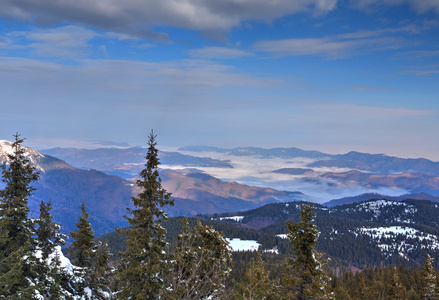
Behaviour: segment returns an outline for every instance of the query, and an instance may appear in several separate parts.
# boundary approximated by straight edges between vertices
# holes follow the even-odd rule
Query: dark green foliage
[[[244,275],[239,282],[235,281],[236,289],[235,287],[234,293],[235,299],[240,300],[263,300],[261,299],[271,300],[280,299],[280,296],[277,285],[269,278],[269,272],[265,269],[263,260],[262,259],[262,255],[258,252],[257,260],[255,262],[254,258],[250,258],[250,265],[246,271]]]
[[[433,299],[439,299],[434,294],[435,288],[438,284],[437,277],[438,272],[425,266],[423,270],[418,268],[392,265],[393,266],[366,268],[364,270],[353,272],[349,271],[345,273],[340,277],[336,277],[332,274],[331,287],[336,299],[408,299],[412,300]],[[427,258],[425,265],[430,265]],[[424,271],[428,268],[428,272]]]
[[[398,269],[394,265],[392,275],[390,282],[388,284],[388,292],[387,299],[392,300],[406,299],[406,288],[401,282]]]
[[[106,243],[100,242],[96,242],[94,239],[95,235],[89,221],[89,217],[84,201],[81,206],[81,214],[76,224],[77,228],[78,229],[70,233],[74,240],[69,248],[69,252],[72,258],[73,262],[78,268],[75,269],[76,276],[82,278],[82,281],[78,281],[76,285],[76,290],[79,296],[85,296],[84,288],[89,288],[93,295],[94,299],[105,299],[104,294],[107,292],[111,294],[108,277],[109,269],[108,264],[111,254],[108,249]]]
[[[316,218],[315,223],[321,233],[317,250],[326,254],[330,259],[329,266],[345,268],[352,266],[359,268],[365,266],[396,265],[403,264],[408,266],[421,264],[428,253],[434,260],[439,260],[439,250],[431,248],[431,240],[421,239],[400,234],[378,240],[366,234],[361,234],[359,228],[366,228],[396,226],[409,227],[420,231],[426,234],[439,235],[439,205],[430,201],[414,200],[406,200],[379,207],[379,213],[375,213],[373,209],[364,209],[377,200],[370,200],[365,202],[334,207],[329,209],[321,205],[315,205]],[[274,237],[274,235],[287,233],[286,220],[297,222],[300,217],[300,206],[304,202],[291,202],[270,204],[257,209],[236,213],[220,214],[209,216],[219,221],[220,217],[241,215],[245,217],[239,223],[227,221],[222,221],[238,226],[254,228],[268,234],[270,238],[257,238],[265,250],[276,246],[280,254],[287,254],[290,248],[289,241]],[[406,251],[402,250],[383,251],[379,244],[399,245],[409,242],[409,246],[405,247]],[[405,252],[403,256],[398,252]]]
[[[60,232],[61,226],[53,222],[53,218],[51,214],[52,202],[50,201],[46,203],[43,200],[40,205],[40,217],[36,222],[38,226],[36,233],[38,237],[38,246],[42,253],[42,259],[45,260],[53,251],[56,246],[65,244],[64,239],[68,237]]]
[[[28,206],[28,199],[32,194],[35,189],[31,186],[34,181],[38,180],[39,176],[35,169],[25,155],[25,151],[21,145],[24,141],[17,132],[15,136],[15,141],[12,146],[13,153],[8,155],[9,164],[2,165],[2,179],[5,184],[4,189],[0,190],[0,295],[13,298],[27,297],[31,298],[34,293],[35,286],[30,284],[36,276],[34,269],[36,261],[33,255],[35,248],[35,244],[32,237],[35,233],[35,226],[33,221],[28,218],[29,209]]]
[[[433,263],[433,259],[429,256],[431,255],[427,255],[425,262],[422,267],[423,282],[422,299],[425,300],[435,300],[439,299],[439,293],[437,283],[437,273],[435,269]]]
[[[78,222],[76,223],[77,229],[69,234],[74,240],[69,248],[69,252],[75,265],[84,268],[91,268],[92,264],[93,250],[95,244],[94,239],[95,235],[89,221],[89,216],[86,210],[86,206],[84,201],[81,206],[81,215],[78,219]]]
[[[292,245],[291,249],[293,257],[288,261],[290,271],[284,277],[284,283],[286,290],[286,294],[289,298],[293,297],[300,300],[311,299],[326,299],[326,290],[327,278],[323,268],[324,264],[321,258],[322,254],[318,253],[316,249],[318,241],[319,233],[316,226],[312,223],[315,216],[314,208],[313,204],[301,205],[301,221],[296,223],[287,222],[288,232],[288,237]]]
[[[199,220],[196,226],[191,230],[188,221],[185,217],[182,221],[182,232],[178,236],[175,248],[172,254],[171,272],[167,278],[168,287],[164,295],[163,299],[207,299],[211,298],[216,299],[223,297],[225,290],[225,281],[230,272],[231,260],[231,256],[227,241],[224,238],[223,234],[217,231],[213,227],[207,226],[203,226]]]
[[[61,234],[60,229],[60,225],[56,224],[52,221],[51,208],[51,201],[45,203],[42,201],[40,205],[40,216],[36,223],[38,224],[37,232],[37,250],[41,252],[41,256],[37,261],[36,269],[38,276],[38,288],[40,295],[47,299],[55,299],[66,298],[68,299],[73,290],[71,285],[72,279],[70,275],[65,270],[60,267],[61,263],[59,255],[60,247],[64,242],[65,235]]]
[[[121,292],[119,298],[144,299],[158,299],[164,290],[164,284],[163,279],[169,269],[164,252],[164,250],[167,244],[165,236],[167,231],[161,225],[162,220],[167,219],[167,215],[161,208],[169,205],[172,206],[174,201],[170,199],[170,194],[166,190],[162,188],[161,181],[158,170],[159,163],[156,137],[152,131],[149,136],[145,167],[140,173],[141,179],[137,180],[137,185],[142,191],[138,196],[132,198],[134,205],[134,209],[128,209],[131,216],[125,216],[131,227],[119,231],[127,235],[127,250],[121,255],[121,259],[119,267],[119,276]]]

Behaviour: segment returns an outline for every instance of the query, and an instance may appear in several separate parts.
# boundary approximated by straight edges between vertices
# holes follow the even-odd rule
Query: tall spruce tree
[[[392,277],[389,283],[388,284],[387,290],[388,290],[386,299],[393,300],[402,300],[407,299],[407,292],[405,287],[401,282],[399,272],[396,266],[393,266],[392,273]]]
[[[33,254],[35,249],[35,243],[32,237],[35,233],[35,224],[29,217],[28,199],[33,193],[34,189],[31,184],[38,179],[39,175],[34,166],[32,166],[28,158],[25,154],[25,150],[22,145],[23,140],[18,133],[14,136],[15,140],[12,146],[12,153],[8,155],[8,163],[2,164],[2,179],[6,186],[0,192],[0,231],[1,235],[0,244],[0,295],[10,298],[25,299],[33,299],[36,295],[36,289],[34,281],[36,274],[34,273],[35,261]]]
[[[91,283],[90,287],[95,299],[107,299],[111,298],[113,294],[110,286],[111,282],[109,278],[111,276],[112,268],[108,265],[112,254],[109,249],[107,241],[105,242],[97,242],[94,248],[95,252],[90,281]]]
[[[41,252],[41,256],[43,260],[46,260],[54,251],[57,246],[66,244],[64,239],[68,236],[60,232],[61,226],[53,222],[53,217],[51,213],[52,206],[52,202],[48,201],[46,204],[43,200],[40,204],[40,216],[36,223],[38,224],[38,228],[36,229],[36,233],[38,237],[37,243],[38,247]]]
[[[286,223],[288,230],[288,237],[292,245],[291,249],[293,257],[287,261],[292,271],[284,276],[285,284],[287,289],[286,294],[289,299],[307,300],[314,299],[327,299],[331,297],[328,295],[326,286],[328,278],[323,269],[324,263],[321,258],[322,254],[316,251],[318,242],[319,232],[315,224],[313,224],[313,220],[316,214],[314,213],[315,206],[309,203],[305,205],[301,205],[301,209],[300,214],[301,218],[300,222],[294,223],[287,221]]]
[[[132,198],[135,209],[128,209],[130,216],[125,216],[131,226],[127,229],[118,231],[127,235],[127,248],[125,252],[121,254],[121,260],[119,268],[119,278],[121,291],[117,296],[123,299],[159,299],[165,288],[163,280],[169,269],[164,250],[167,244],[166,239],[166,229],[162,227],[161,222],[167,218],[167,214],[161,209],[168,205],[172,206],[174,201],[170,199],[171,194],[166,191],[162,186],[158,170],[159,162],[156,137],[152,130],[148,140],[148,150],[146,156],[145,168],[140,173],[140,178],[137,182],[137,186],[142,190],[138,196]]]
[[[86,210],[85,202],[82,202],[81,209],[81,216],[79,216],[76,225],[77,229],[70,234],[74,240],[68,249],[74,264],[78,267],[75,271],[77,277],[82,278],[77,283],[76,289],[79,296],[89,297],[85,295],[92,294],[91,299],[108,299],[108,295],[112,294],[109,285],[108,275],[109,271],[108,263],[111,255],[107,247],[107,243],[97,242],[94,240],[95,236],[93,229],[89,221],[89,215]]]
[[[433,260],[429,254],[428,253],[425,261],[422,267],[423,281],[423,288],[422,299],[425,300],[438,300],[439,298],[439,293],[437,285],[437,279],[436,272],[435,268],[433,264]]]
[[[89,215],[86,210],[86,205],[83,201],[80,208],[81,210],[81,215],[78,219],[77,223],[75,223],[77,229],[70,233],[71,236],[74,240],[69,248],[69,252],[72,258],[74,264],[82,268],[91,268],[92,264],[93,256],[93,249],[95,244],[94,240],[95,236],[93,229],[89,221]]]
[[[61,266],[60,256],[61,250],[61,245],[65,244],[64,239],[68,237],[60,232],[61,226],[53,222],[51,213],[52,205],[51,201],[46,203],[42,201],[40,204],[40,218],[35,222],[39,225],[36,231],[38,237],[37,240],[37,251],[42,255],[38,255],[37,271],[38,275],[38,290],[40,295],[46,299],[69,299],[69,298],[73,291],[71,283],[73,283],[72,276],[65,271]]]

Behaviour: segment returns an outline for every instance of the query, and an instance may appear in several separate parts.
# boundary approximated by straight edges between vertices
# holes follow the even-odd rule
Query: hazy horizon
[[[113,0],[85,1],[68,0],[57,3],[45,0],[29,5],[26,0],[5,0],[0,3],[0,139],[10,140],[17,131],[27,138],[26,144],[37,149],[56,147],[91,147],[97,143],[145,146],[148,133],[154,127],[160,147],[173,147],[190,145],[205,145],[229,148],[251,146],[267,148],[292,147],[335,154],[353,151],[384,154],[406,158],[427,158],[439,162],[439,140],[436,135],[439,128],[439,2],[410,0],[317,0],[287,1],[216,0],[205,2],[190,0],[180,3],[168,0],[120,1]]]

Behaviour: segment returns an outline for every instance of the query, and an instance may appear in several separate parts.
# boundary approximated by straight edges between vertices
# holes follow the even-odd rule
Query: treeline
[[[438,272],[434,269],[432,260],[428,254],[426,260],[421,269],[413,267],[397,266],[393,266],[366,268],[361,271],[355,272],[346,272],[342,277],[338,277],[333,274],[331,276],[331,289],[334,293],[336,299],[344,300],[357,299],[400,299],[404,300],[439,299],[439,293],[437,288],[439,285],[438,276]]]
[[[65,244],[64,240],[67,236],[60,232],[61,226],[53,222],[51,213],[52,205],[51,201],[41,201],[39,219],[29,218],[28,198],[33,194],[34,189],[31,184],[39,179],[39,174],[31,164],[22,146],[23,141],[17,133],[12,148],[12,153],[8,154],[8,163],[2,164],[2,179],[6,186],[0,192],[0,299],[80,299],[106,299],[110,292],[110,281],[107,276],[110,271],[108,264],[110,255],[105,244],[95,241],[93,230],[90,225],[84,204],[82,208],[82,216],[78,217],[77,229],[70,234],[75,240],[70,247],[70,255],[75,262],[75,266],[70,264],[61,251],[61,246]]]
[[[68,250],[73,265],[68,263],[61,251],[65,236],[61,234],[59,225],[52,221],[50,201],[41,202],[39,219],[29,219],[28,199],[33,193],[32,183],[38,179],[38,173],[27,158],[22,147],[23,140],[16,134],[12,153],[8,155],[9,163],[2,166],[4,189],[0,190],[0,299],[7,299],[181,299],[344,299],[439,299],[437,273],[433,266],[433,261],[428,254],[422,270],[403,267],[366,268],[362,271],[353,272],[345,267],[339,270],[318,251],[318,241],[320,233],[315,222],[315,206],[303,203],[297,213],[298,222],[285,222],[287,239],[275,238],[272,234],[241,228],[237,229],[233,224],[218,224],[210,220],[179,218],[168,221],[164,208],[174,205],[171,196],[162,186],[158,170],[159,163],[156,137],[152,131],[149,136],[145,167],[141,172],[137,185],[141,192],[133,199],[133,207],[125,217],[131,225],[110,236],[109,244],[95,237],[84,202],[81,207],[81,215],[77,217],[76,230],[70,233],[73,241]],[[258,252],[244,252],[232,253],[223,233],[230,237],[237,237],[262,241],[265,247]],[[110,248],[119,252],[112,259]],[[264,251],[268,249],[279,250],[280,254]]]

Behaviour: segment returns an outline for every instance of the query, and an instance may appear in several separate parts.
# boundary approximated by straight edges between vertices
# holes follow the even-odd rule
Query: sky
[[[148,133],[153,129],[158,136],[159,147],[173,147],[189,145],[207,145],[223,147],[254,146],[267,148],[280,147],[295,147],[332,153],[345,153],[351,150],[408,157],[425,157],[439,162],[439,0],[160,0],[63,0],[1,0],[0,8],[0,139],[11,140],[14,133],[19,132],[27,138],[26,145],[38,148],[65,147],[95,147],[99,145],[145,145]]]

